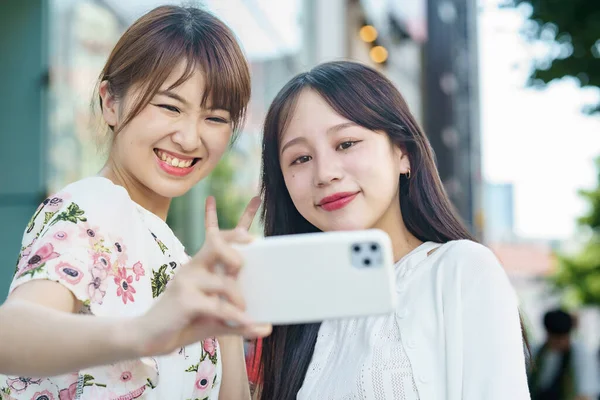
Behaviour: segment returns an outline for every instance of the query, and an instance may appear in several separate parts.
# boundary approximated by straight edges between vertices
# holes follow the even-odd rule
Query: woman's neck
[[[423,243],[409,231],[404,223],[399,205],[399,201],[396,201],[397,206],[392,206],[378,222],[373,228],[380,229],[386,232],[390,237],[393,248],[393,253],[395,262],[399,261],[402,258]]]
[[[120,171],[110,160],[107,163],[101,171],[99,175],[111,180],[115,184],[124,187],[133,201],[142,207],[166,221],[167,216],[170,205],[171,199],[160,196],[145,186],[139,181]]]

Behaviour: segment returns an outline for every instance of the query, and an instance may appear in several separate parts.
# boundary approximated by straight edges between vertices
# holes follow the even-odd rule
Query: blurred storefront
[[[3,301],[13,274],[24,228],[37,206],[45,197],[46,178],[45,174],[48,140],[47,134],[48,72],[48,3],[43,0],[22,1],[18,0],[5,0],[0,5],[0,80],[4,93],[0,98],[0,136],[2,141],[0,147],[0,216],[3,225],[0,231],[0,302]]]

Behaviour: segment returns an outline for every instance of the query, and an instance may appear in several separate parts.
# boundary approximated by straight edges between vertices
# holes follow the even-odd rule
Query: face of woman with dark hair
[[[280,140],[280,164],[284,179],[294,205],[303,217],[319,229],[324,231],[378,228],[386,230],[385,223],[400,221],[399,188],[399,178],[401,174],[407,173],[410,167],[408,157],[398,148],[392,145],[385,132],[375,132],[354,123],[336,113],[319,94],[311,90],[304,90],[299,96],[292,115]]]

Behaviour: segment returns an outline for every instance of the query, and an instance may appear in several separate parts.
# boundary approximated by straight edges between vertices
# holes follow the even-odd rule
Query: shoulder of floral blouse
[[[91,218],[94,219],[93,223],[107,225],[114,225],[121,226],[126,225],[137,216],[135,204],[126,189],[113,183],[108,179],[101,177],[89,177],[73,183],[67,186],[56,195],[59,196],[65,196],[65,207],[74,203]]]

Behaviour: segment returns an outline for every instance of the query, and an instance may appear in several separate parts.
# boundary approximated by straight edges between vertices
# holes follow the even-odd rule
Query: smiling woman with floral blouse
[[[165,222],[171,199],[183,195],[214,169],[243,118],[250,94],[249,70],[240,48],[228,27],[211,15],[198,9],[169,6],[156,8],[136,21],[116,44],[100,76],[98,90],[101,113],[110,133],[110,155],[100,174],[71,184],[41,203],[26,228],[9,297],[0,308],[0,371],[10,375],[0,376],[1,399],[65,400],[78,399],[249,399],[244,362],[242,336],[257,337],[270,333],[270,327],[255,325],[243,314],[243,302],[235,278],[242,260],[230,243],[249,241],[248,229],[259,205],[257,199],[252,200],[235,231],[219,232],[214,199],[207,200],[207,238],[203,248],[192,259]],[[213,273],[215,264],[224,265],[227,273],[223,276]],[[228,334],[220,342],[214,337]]]

